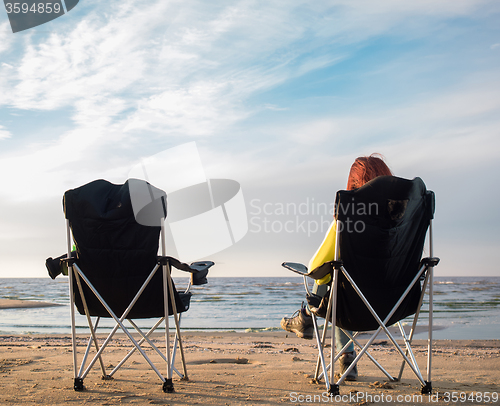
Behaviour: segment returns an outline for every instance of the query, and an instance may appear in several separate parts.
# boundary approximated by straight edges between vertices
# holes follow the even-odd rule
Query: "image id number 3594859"
[[[463,403],[467,402],[468,404],[479,403],[483,403],[498,402],[499,398],[499,394],[496,392],[473,392],[469,393],[461,392],[444,392],[443,397],[444,402]]]
[[[26,3],[5,3],[6,9],[8,14],[15,13],[13,14],[25,13],[40,13],[38,14],[46,13],[48,14],[53,13],[59,14],[61,10],[61,6],[60,3],[45,3],[43,2],[37,3],[30,4]]]

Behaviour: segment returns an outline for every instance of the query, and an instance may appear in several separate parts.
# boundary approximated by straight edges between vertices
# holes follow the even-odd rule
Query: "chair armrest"
[[[324,278],[329,274],[331,276],[325,281],[320,282],[319,284],[325,284],[330,283],[332,277],[332,273],[335,268],[340,270],[344,263],[340,260],[335,261],[329,261],[324,263],[311,271],[308,276],[316,280],[320,280]]]
[[[177,259],[169,256],[164,257],[159,255],[158,260],[161,265],[167,262],[172,266],[179,270],[191,273],[191,285],[202,285],[208,283],[207,278],[209,268],[215,264],[214,262],[210,261],[203,261],[195,262],[189,265],[181,262]]]
[[[300,263],[286,262],[282,262],[282,266],[290,270],[295,273],[299,274],[303,276],[307,276],[308,272],[308,268],[304,265]]]
[[[56,258],[51,257],[47,258],[45,264],[50,277],[54,280],[61,273],[66,276],[68,275],[68,263],[70,262],[74,263],[74,259],[76,258],[76,251],[71,251],[71,257],[68,261],[66,253]]]
[[[433,267],[437,266],[440,261],[440,258],[434,257],[426,257],[421,260],[421,264],[426,266],[427,267]]]
[[[166,265],[168,264],[174,267],[179,270],[187,272],[191,272],[193,271],[191,267],[188,264],[180,262],[178,259],[168,256],[159,256],[157,257],[159,265]]]

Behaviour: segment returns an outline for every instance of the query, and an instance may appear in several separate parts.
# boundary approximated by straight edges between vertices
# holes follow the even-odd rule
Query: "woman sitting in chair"
[[[351,190],[359,188],[369,181],[379,176],[392,175],[392,173],[381,157],[376,154],[373,154],[367,157],[358,157],[351,166],[347,184],[347,190]],[[290,318],[283,318],[281,321],[281,326],[284,330],[295,333],[299,337],[307,339],[313,339],[313,323],[309,308],[303,305],[301,309],[297,311],[297,315]],[[325,281],[320,280],[315,282],[312,292],[312,297],[308,297],[309,306],[314,313],[320,305],[321,300],[326,294],[329,280]],[[312,270],[326,262],[333,260],[333,256],[329,258],[335,250],[334,248],[324,249],[320,248],[309,262],[308,270]],[[341,375],[346,371],[356,356],[352,341],[346,350],[339,359]],[[341,350],[347,343],[349,339],[338,326],[335,332],[337,350]],[[355,380],[358,374],[356,365],[346,379],[349,380]],[[334,237],[330,241],[335,241]]]

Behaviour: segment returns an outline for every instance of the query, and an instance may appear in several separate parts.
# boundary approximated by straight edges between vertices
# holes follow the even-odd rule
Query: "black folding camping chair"
[[[65,192],[63,202],[67,225],[67,238],[68,252],[66,258],[48,259],[46,263],[50,276],[55,278],[62,269],[67,269],[71,304],[71,323],[75,390],[84,390],[83,380],[98,360],[104,379],[110,379],[114,374],[137,349],[162,381],[164,392],[174,392],[172,377],[174,371],[182,378],[187,379],[187,375],[179,323],[179,314],[188,310],[191,296],[190,286],[205,284],[208,270],[215,263],[208,261],[188,265],[165,255],[166,245],[165,241],[166,193],[144,181],[130,178],[124,185],[116,185],[101,179]],[[107,374],[102,357],[103,352],[119,328],[124,332],[133,345],[132,349],[111,372]],[[79,369],[77,359],[75,315],[75,305],[79,313],[86,316],[90,332],[87,348]],[[178,294],[171,276],[171,266],[192,274],[186,291]],[[116,324],[103,342],[99,343],[96,334],[96,329],[101,318],[113,318]],[[166,362],[165,378],[141,346],[146,342]],[[148,337],[163,324],[165,329],[165,355]],[[133,320],[160,318],[145,334]],[[173,316],[176,332],[174,346],[170,345],[169,316]],[[184,373],[179,372],[174,365],[177,347],[180,353]],[[92,347],[95,347],[96,354],[87,364],[87,360]],[[134,338],[130,330],[139,333],[139,339]],[[162,256],[158,256],[160,239]],[[77,248],[72,252],[73,241]],[[126,327],[125,320],[129,323],[131,327]]]
[[[330,275],[330,294],[324,297],[320,308],[326,309],[324,329],[320,338],[316,317],[313,312],[313,324],[319,352],[315,375],[317,382],[324,377],[327,390],[334,395],[339,394],[339,387],[365,353],[391,381],[400,380],[406,363],[422,385],[421,393],[431,393],[432,320],[433,310],[433,268],[439,261],[433,254],[432,226],[435,204],[433,192],[428,191],[420,178],[409,180],[391,176],[382,176],[372,180],[357,190],[337,192],[335,210],[336,231],[335,259],[309,271],[303,264],[284,262],[283,266],[303,276],[308,295],[307,277],[318,280]],[[427,286],[429,288],[427,372],[427,379],[422,376],[411,345]],[[392,377],[367,350],[381,331],[384,331],[403,359],[398,377]],[[335,382],[334,365],[352,341],[361,349],[354,361],[339,379]],[[339,326],[350,339],[349,343],[335,353],[335,326]],[[329,321],[332,322],[330,365],[326,366],[324,350]],[[387,327],[398,324],[406,350],[402,349]],[[356,338],[359,332],[375,331],[363,347]],[[414,314],[411,331],[406,333],[400,320]],[[429,244],[429,257],[422,258],[427,231]],[[356,331],[352,336],[347,330]]]

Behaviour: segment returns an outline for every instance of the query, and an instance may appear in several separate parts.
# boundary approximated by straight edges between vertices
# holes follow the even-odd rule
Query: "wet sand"
[[[5,309],[29,308],[50,307],[55,306],[59,306],[59,304],[53,303],[36,301],[28,300],[4,299],[0,299],[0,310]]]

